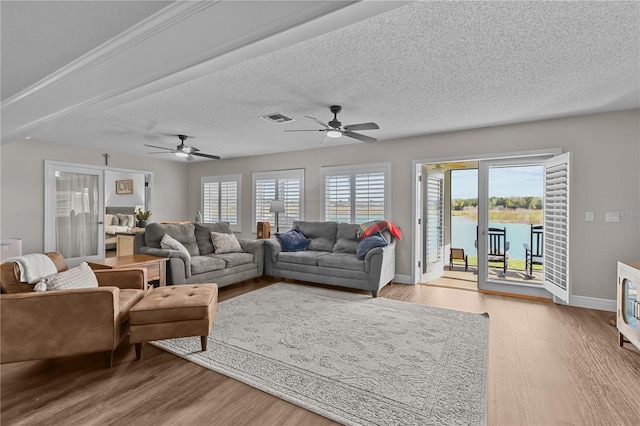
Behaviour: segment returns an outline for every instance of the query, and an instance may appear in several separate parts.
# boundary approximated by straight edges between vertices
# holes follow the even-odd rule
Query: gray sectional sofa
[[[378,247],[369,251],[363,260],[358,259],[356,252],[358,241],[356,234],[359,225],[333,222],[312,222],[298,221],[293,223],[293,228],[298,228],[310,242],[305,251],[285,252],[277,239],[265,240],[265,271],[267,275],[365,290],[371,291],[373,297],[377,297],[377,291],[392,281],[395,275],[395,239],[387,232],[383,233],[389,244],[385,247]]]
[[[206,223],[193,222],[178,224],[164,224],[152,223],[147,225],[144,231],[136,233],[134,241],[134,253],[146,254],[170,258],[166,265],[167,285],[203,283],[217,283],[220,287],[263,275],[264,257],[263,240],[238,239],[243,252],[225,253],[221,254],[215,253],[211,236],[211,232],[232,233],[228,222]],[[188,251],[189,255],[176,250],[162,248],[160,242],[165,233],[181,243]]]

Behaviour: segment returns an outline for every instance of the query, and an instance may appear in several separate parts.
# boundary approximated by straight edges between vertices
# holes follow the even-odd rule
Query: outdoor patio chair
[[[506,240],[506,228],[495,228],[489,227],[487,236],[488,244],[487,256],[489,262],[495,262],[502,263],[503,270],[502,272],[503,276],[506,275],[509,257],[508,252],[511,243]],[[474,244],[477,249],[477,238]]]
[[[524,243],[523,244],[525,251],[525,269],[528,274],[526,278],[533,279],[533,265],[543,265],[543,225],[533,225],[532,223],[530,233],[530,244]]]
[[[449,270],[452,270],[454,265],[454,261],[464,261],[465,271],[466,273],[468,270],[468,256],[465,254],[464,249],[460,248],[450,248],[450,261]]]

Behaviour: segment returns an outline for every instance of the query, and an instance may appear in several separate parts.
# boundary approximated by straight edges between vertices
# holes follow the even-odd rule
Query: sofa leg
[[[377,298],[377,295],[378,291],[371,291],[373,298]]]
[[[104,356],[106,368],[112,368],[113,362],[113,357],[114,351],[105,351],[104,354]]]
[[[201,345],[203,353],[205,350],[206,352],[207,346],[207,344],[208,336],[201,336]]]
[[[136,359],[139,360],[142,358],[142,347],[143,343],[136,343],[135,345]]]

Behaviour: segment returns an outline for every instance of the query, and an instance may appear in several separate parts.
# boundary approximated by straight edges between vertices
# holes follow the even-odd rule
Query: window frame
[[[305,200],[305,168],[301,168],[299,169],[292,169],[268,171],[256,172],[252,172],[252,232],[257,234],[257,223],[259,219],[257,218],[256,193],[256,185],[257,181],[262,180],[276,179],[276,200],[278,197],[277,191],[278,186],[277,179],[288,178],[299,178],[299,220],[304,220]],[[268,220],[275,230],[275,215],[271,214],[272,216]],[[285,224],[284,229],[288,229],[287,225]],[[282,223],[281,223],[279,228],[283,228]]]
[[[203,221],[205,221],[206,213],[204,206],[205,202],[205,185],[211,183],[218,183],[220,189],[220,183],[235,182],[237,185],[237,198],[236,200],[237,224],[230,224],[230,229],[234,232],[242,232],[241,220],[242,216],[241,211],[241,204],[242,196],[241,192],[242,186],[242,174],[233,174],[231,175],[205,176],[201,178],[201,198],[200,207],[203,214]],[[221,207],[220,191],[218,193],[218,209],[222,208]]]
[[[351,189],[350,190],[350,218],[349,223],[356,223],[355,194],[355,175],[359,174],[376,173],[384,173],[384,216],[385,220],[391,220],[391,207],[392,203],[391,198],[391,162],[385,162],[383,163],[378,163],[332,166],[327,166],[321,167],[320,209],[319,217],[326,221],[330,220],[326,217],[326,189],[327,177],[332,176],[349,175]]]

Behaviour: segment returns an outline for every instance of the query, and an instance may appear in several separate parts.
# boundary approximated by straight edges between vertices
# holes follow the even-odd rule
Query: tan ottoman
[[[212,328],[217,312],[218,284],[199,284],[197,285],[180,285],[155,288],[140,301],[131,308],[129,313],[130,335],[130,343],[135,343],[137,360],[142,357],[142,343],[150,341],[192,336],[201,336],[202,351],[206,351],[207,338]]]

